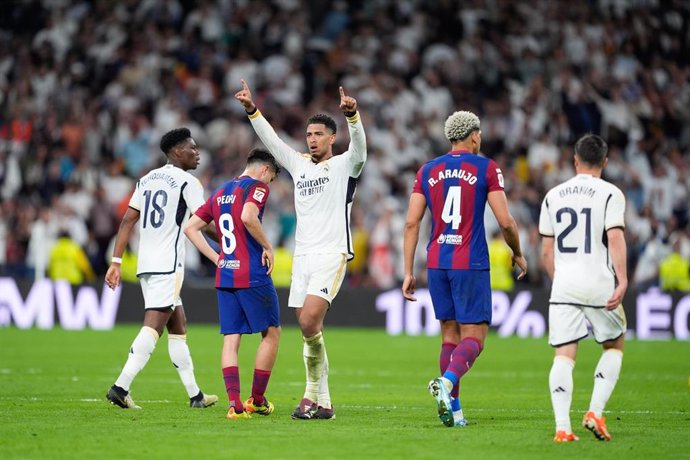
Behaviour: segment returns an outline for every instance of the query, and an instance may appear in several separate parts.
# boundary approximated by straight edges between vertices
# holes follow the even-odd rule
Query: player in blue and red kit
[[[270,275],[273,265],[273,249],[263,229],[261,222],[264,207],[269,195],[268,185],[281,171],[273,156],[267,150],[255,149],[249,153],[246,170],[239,177],[225,183],[198,209],[185,228],[185,234],[198,249],[217,266],[215,286],[217,290],[220,325],[220,332],[224,335],[221,359],[222,371],[230,406],[227,416],[228,419],[249,418],[249,412],[268,416],[275,407],[264,396],[277,354],[280,332],[279,304],[277,294]],[[256,354],[251,397],[243,403],[240,396],[240,383],[238,363],[238,352],[242,334],[259,333],[263,336]],[[215,224],[221,251],[220,255],[210,246],[200,232],[212,219]]]
[[[416,280],[412,272],[421,221],[428,206],[432,217],[431,235],[427,248],[428,283],[436,317],[441,322],[442,346],[439,363],[442,376],[429,382],[429,390],[436,400],[440,419],[447,426],[463,426],[467,423],[463,415],[458,396],[460,378],[468,371],[482,350],[491,320],[492,309],[488,252],[483,219],[486,202],[490,205],[507,243],[513,252],[513,264],[520,268],[519,280],[526,274],[526,262],[521,253],[517,225],[508,209],[501,170],[494,161],[477,155],[480,151],[481,135],[479,118],[471,112],[459,111],[447,118],[444,131],[452,147],[451,151],[424,164],[418,172],[410,199],[404,234],[404,260],[405,276],[402,287],[404,298],[414,301]]]

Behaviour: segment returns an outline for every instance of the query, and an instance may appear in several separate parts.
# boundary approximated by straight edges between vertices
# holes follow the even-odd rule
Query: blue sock
[[[451,408],[453,412],[457,412],[457,411],[461,410],[461,407],[459,398],[455,398],[451,400]]]
[[[452,382],[453,386],[454,386],[458,383],[459,379],[458,375],[455,373],[451,371],[446,371],[442,376]]]

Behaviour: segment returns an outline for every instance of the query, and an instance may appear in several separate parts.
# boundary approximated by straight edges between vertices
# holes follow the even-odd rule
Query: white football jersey
[[[348,150],[343,154],[334,156],[325,161],[315,164],[309,154],[299,153],[280,139],[265,118],[257,111],[249,117],[258,136],[275,158],[291,175],[295,184],[294,198],[297,220],[294,255],[339,253],[346,254],[349,260],[354,257],[350,228],[350,214],[357,181],[366,160],[366,139],[362,124],[358,113],[347,120],[350,139]]]
[[[190,215],[204,203],[203,188],[198,179],[180,168],[168,164],[160,168],[152,170],[138,181],[128,206],[140,212],[139,227],[140,238],[138,252],[137,275],[150,274],[168,274],[184,267],[185,253],[185,237],[182,230]]]
[[[618,227],[624,228],[625,199],[622,191],[612,184],[587,174],[579,174],[573,178],[555,187],[548,192],[542,204],[539,225],[540,235],[554,237],[554,263],[555,269],[550,302],[583,306],[604,307],[615,287],[615,275],[608,249],[607,230]]]

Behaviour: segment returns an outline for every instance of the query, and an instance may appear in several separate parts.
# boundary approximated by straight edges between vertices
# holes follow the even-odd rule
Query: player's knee
[[[304,337],[311,337],[319,333],[322,329],[322,323],[315,318],[308,319],[303,316],[300,320],[300,326],[302,333]]]

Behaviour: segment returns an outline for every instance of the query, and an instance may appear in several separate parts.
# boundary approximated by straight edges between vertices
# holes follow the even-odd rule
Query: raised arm
[[[359,177],[367,158],[366,138],[360,116],[357,110],[357,102],[355,98],[346,95],[343,86],[339,87],[340,97],[340,107],[347,119],[350,138],[347,154],[349,155],[349,160],[352,167],[352,173],[354,177]]]
[[[253,101],[250,89],[245,81],[241,79],[242,89],[235,94],[235,98],[243,105],[253,127],[256,133],[262,142],[281,165],[291,173],[293,172],[296,161],[299,157],[300,153],[295,150],[279,138],[275,131],[258,109]]]
[[[503,235],[504,239],[513,252],[512,260],[513,266],[517,265],[520,270],[517,279],[521,279],[527,274],[527,263],[521,251],[517,224],[509,211],[506,196],[503,190],[489,192],[487,200],[496,218]]]

